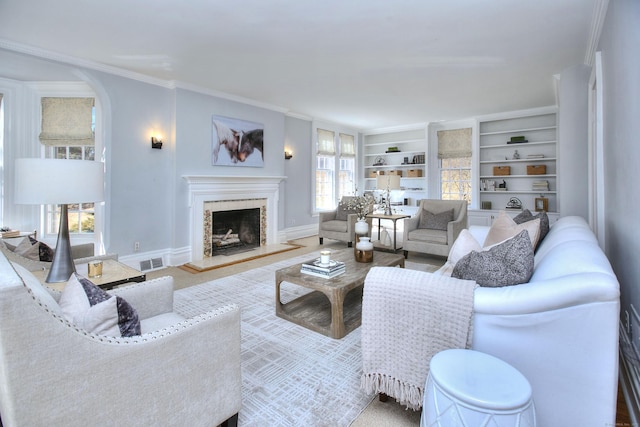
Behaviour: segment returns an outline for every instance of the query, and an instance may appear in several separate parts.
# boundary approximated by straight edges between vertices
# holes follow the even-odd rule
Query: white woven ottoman
[[[433,357],[430,363],[430,369],[425,388],[421,422],[421,427],[436,427],[463,426],[467,427],[490,426],[508,427],[506,426],[535,427],[536,421],[531,386],[525,377],[515,368],[498,358],[472,350],[453,349],[440,352]]]

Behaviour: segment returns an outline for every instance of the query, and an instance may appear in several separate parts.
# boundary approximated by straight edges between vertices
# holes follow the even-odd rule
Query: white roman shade
[[[356,153],[355,152],[355,139],[353,135],[345,134],[340,132],[340,157],[355,157]]]
[[[324,155],[335,155],[336,151],[335,142],[335,132],[317,128],[317,154]]]
[[[447,130],[437,131],[438,143],[438,158],[443,159],[452,158],[471,157],[472,153],[471,128],[462,128],[464,129]]]
[[[94,145],[94,134],[92,128],[92,109],[94,105],[94,98],[73,98],[51,97],[44,97],[41,99],[42,111],[42,117],[41,132],[39,138],[42,144],[48,146],[81,146]]]

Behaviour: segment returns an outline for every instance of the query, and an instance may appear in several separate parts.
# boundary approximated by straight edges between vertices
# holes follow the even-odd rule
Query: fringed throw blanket
[[[362,341],[363,367],[362,386],[367,393],[384,393],[409,408],[418,409],[422,406],[424,387],[428,375],[430,358],[442,350],[452,348],[470,348],[472,337],[472,323],[474,290],[478,286],[474,281],[464,280],[412,270],[386,267],[373,267],[365,279],[362,312]]]

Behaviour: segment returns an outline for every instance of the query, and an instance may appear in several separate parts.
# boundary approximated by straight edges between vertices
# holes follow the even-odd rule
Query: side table
[[[411,218],[411,215],[403,214],[397,214],[387,215],[383,213],[374,213],[366,215],[367,218],[378,219],[378,240],[380,240],[380,234],[381,220],[385,219],[393,221],[393,252],[395,252],[399,249],[401,249],[397,247],[397,221],[401,219]]]
[[[146,275],[135,269],[112,259],[103,259],[103,273],[100,277],[92,278],[88,278],[88,263],[76,264],[76,270],[78,274],[86,278],[99,287],[107,290],[119,285],[132,282],[141,282],[146,280]],[[48,270],[39,270],[32,272],[34,276],[47,287],[61,291],[65,288],[66,282],[54,283],[46,283],[46,279],[48,274]]]

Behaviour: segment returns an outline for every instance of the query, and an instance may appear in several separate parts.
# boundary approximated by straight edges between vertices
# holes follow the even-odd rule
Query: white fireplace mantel
[[[190,211],[191,261],[197,261],[202,260],[204,251],[203,244],[204,236],[203,229],[204,207],[205,202],[216,201],[226,201],[252,199],[266,199],[267,219],[266,241],[267,245],[277,243],[278,229],[278,220],[279,184],[287,178],[283,176],[215,176],[189,175],[183,176],[188,186],[188,204]]]

